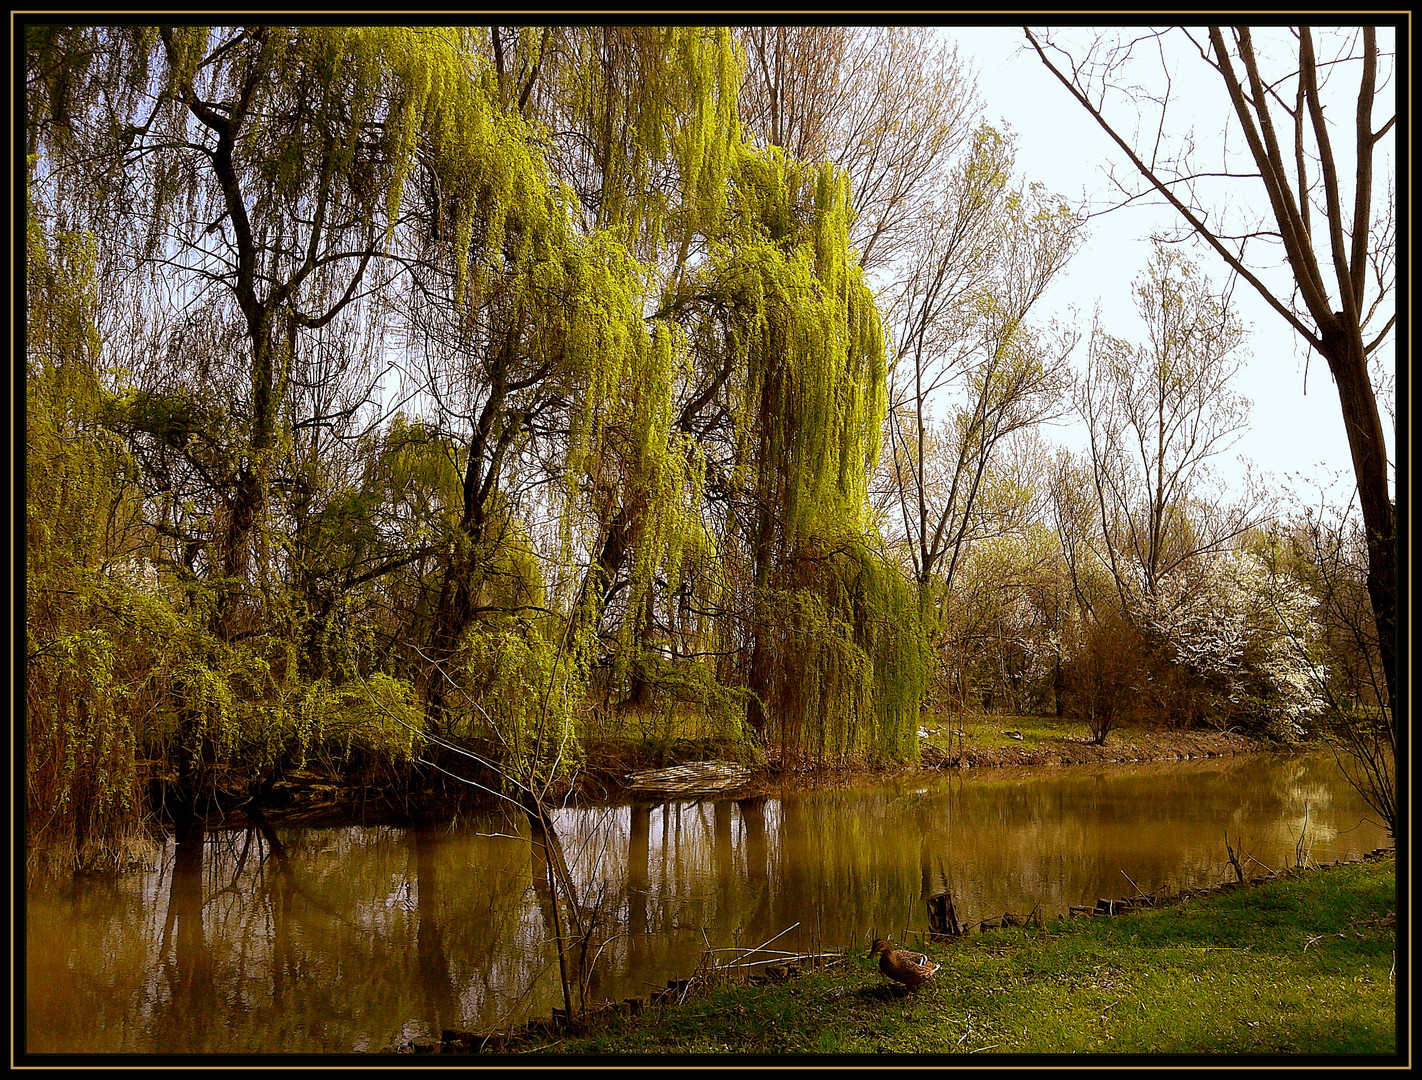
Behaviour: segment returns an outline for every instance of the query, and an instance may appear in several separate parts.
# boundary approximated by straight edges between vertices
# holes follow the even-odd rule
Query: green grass
[[[1058,745],[1069,740],[1090,739],[1090,730],[1084,722],[1053,717],[957,714],[949,718],[937,719],[925,717],[918,727],[927,733],[922,744],[949,752],[956,750],[960,744],[971,748],[1022,747],[1028,748]],[[1023,737],[1017,740],[1005,732],[1017,732]]]
[[[587,1034],[529,1048],[530,1052],[580,1055],[723,1054],[1033,1054],[1386,1055],[1395,1054],[1395,863],[1391,855],[1378,862],[1357,863],[1109,919],[1078,919],[986,933],[951,944],[923,946],[943,967],[915,999],[897,995],[875,968],[865,948],[856,948],[833,965],[778,984],[720,984],[678,1006],[655,1007],[634,1018],[614,1016],[596,1021]]]
[[[610,770],[657,767],[701,757],[727,757],[749,764],[757,757],[749,742],[739,742],[726,733],[726,724],[683,705],[668,709],[596,715],[580,733],[590,761]],[[960,751],[991,751],[1003,749],[1060,751],[1067,743],[1084,744],[1093,739],[1088,725],[1079,720],[1045,716],[996,715],[967,713],[940,715],[925,713],[919,722],[920,746],[935,763],[953,759]],[[1162,739],[1169,741],[1179,734],[1146,727],[1129,726],[1113,729],[1107,740],[1108,748],[1139,744],[1147,757],[1151,747]]]

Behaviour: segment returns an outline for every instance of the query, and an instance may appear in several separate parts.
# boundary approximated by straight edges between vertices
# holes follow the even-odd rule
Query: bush
[[[1066,714],[1087,724],[1097,745],[1103,744],[1110,731],[1140,719],[1140,698],[1147,657],[1143,638],[1118,609],[1110,609],[1087,624],[1082,642],[1070,660],[1063,665],[1063,687],[1066,698]]]

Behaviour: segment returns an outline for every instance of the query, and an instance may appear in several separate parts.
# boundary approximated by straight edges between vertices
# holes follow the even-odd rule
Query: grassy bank
[[[603,1015],[581,1036],[528,1042],[524,1053],[571,1055],[755,1054],[1227,1054],[1389,1055],[1395,1053],[1396,878],[1394,857],[1388,856],[1306,873],[1111,918],[1080,918],[972,935],[946,944],[902,942],[927,951],[943,967],[916,997],[901,996],[873,965],[864,942],[826,966],[775,983],[714,982],[678,1005],[652,1006],[637,1016]]]
[[[925,767],[988,767],[1006,765],[1091,764],[1118,762],[1177,760],[1223,756],[1260,750],[1264,745],[1244,735],[1210,729],[1178,730],[1133,725],[1113,730],[1102,744],[1095,743],[1087,725],[1081,721],[1051,717],[962,714],[944,719],[926,718],[920,725],[920,761]]]

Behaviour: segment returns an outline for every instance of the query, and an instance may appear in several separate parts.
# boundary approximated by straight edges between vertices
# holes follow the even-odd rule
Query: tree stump
[[[926,902],[931,937],[938,938],[963,936],[964,931],[960,924],[949,893],[945,891],[928,897]]]

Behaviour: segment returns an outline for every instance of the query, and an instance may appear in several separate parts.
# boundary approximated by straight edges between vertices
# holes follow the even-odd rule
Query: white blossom
[[[1310,656],[1319,630],[1313,613],[1317,602],[1298,584],[1271,574],[1258,558],[1242,551],[1199,556],[1161,581],[1155,594],[1138,599],[1138,619],[1143,629],[1163,644],[1168,660],[1188,670],[1206,690],[1218,712],[1261,728],[1278,738],[1293,740],[1304,735],[1304,722],[1321,711],[1321,670]]]

